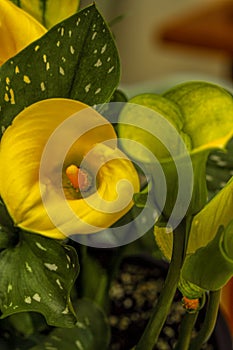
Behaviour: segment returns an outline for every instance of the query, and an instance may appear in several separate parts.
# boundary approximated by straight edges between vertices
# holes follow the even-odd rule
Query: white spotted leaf
[[[1,134],[12,121],[17,114],[26,107],[40,100],[57,97],[75,99],[83,102],[89,105],[93,105],[103,103],[110,99],[119,82],[120,69],[119,56],[114,41],[107,25],[95,5],[91,5],[60,23],[55,26],[42,37],[28,46],[23,50],[0,67],[0,118]]]
[[[105,315],[101,309],[91,300],[87,299],[81,299],[76,302],[75,309],[77,312],[77,316],[78,320],[75,327],[70,329],[58,328],[54,329],[50,334],[43,339],[39,339],[39,344],[29,350],[42,350],[53,349],[62,350],[66,349],[73,350],[90,350],[99,349],[104,350],[108,349],[110,338],[110,331],[109,324]]]
[[[43,314],[48,324],[59,327],[73,327],[76,321],[76,319],[70,299],[70,293],[79,271],[79,266],[76,252],[72,247],[63,245],[56,241],[39,235],[24,232],[20,234],[20,239],[16,246],[3,250],[0,254],[0,283],[1,287],[0,300],[1,318],[20,312],[33,311]]]

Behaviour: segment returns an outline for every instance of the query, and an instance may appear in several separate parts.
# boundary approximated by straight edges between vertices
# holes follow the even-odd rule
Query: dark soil
[[[124,260],[121,266],[119,274],[113,283],[110,289],[111,309],[111,313],[109,320],[112,332],[112,338],[109,350],[130,350],[139,340],[151,314],[152,309],[157,300],[163,286],[167,271],[167,265],[160,261],[155,264],[154,260],[135,257],[131,258],[129,257]],[[177,291],[172,307],[154,350],[172,350],[178,338],[180,321],[185,312],[181,302],[181,294]],[[203,345],[202,350],[219,350],[213,335],[209,340],[207,344]],[[198,327],[201,327],[201,322],[199,317]]]

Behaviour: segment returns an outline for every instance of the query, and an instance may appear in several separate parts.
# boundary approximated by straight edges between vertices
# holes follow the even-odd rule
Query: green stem
[[[183,318],[181,324],[180,329],[178,342],[177,342],[174,350],[188,350],[191,339],[192,332],[198,315],[198,312],[193,313],[189,313],[187,312]]]
[[[85,274],[87,259],[87,246],[85,245],[81,245],[80,250],[80,255],[81,259],[80,260],[81,264],[80,268],[81,284],[82,292],[81,290],[82,297],[85,297],[86,292],[85,285],[85,278],[86,272]]]
[[[98,288],[94,297],[94,301],[104,310],[107,311],[108,309],[108,285],[109,285],[108,281],[108,277],[106,273],[106,272],[101,275],[99,280],[99,284]]]
[[[189,350],[198,350],[201,348],[202,344],[206,342],[209,338],[210,337],[215,326],[216,321],[218,313],[219,304],[220,298],[220,290],[216,290],[218,291],[213,291],[209,293],[209,298],[205,319],[201,329],[196,337],[191,343],[190,348]]]
[[[157,341],[159,335],[166,320],[168,314],[176,292],[183,260],[184,254],[184,250],[186,235],[186,231],[185,220],[174,230],[173,237],[173,250],[172,257],[166,280],[165,281],[163,289],[157,302],[149,322],[140,340],[135,349],[138,350],[152,350]]]

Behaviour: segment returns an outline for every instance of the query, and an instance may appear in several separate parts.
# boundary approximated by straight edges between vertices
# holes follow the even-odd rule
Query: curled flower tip
[[[76,165],[72,164],[66,168],[66,174],[73,188],[78,192],[79,190],[83,191],[87,191],[90,187],[90,182],[89,175],[86,170],[78,168]]]
[[[194,312],[199,310],[199,300],[198,298],[194,299],[190,299],[184,296],[182,299],[182,304],[185,309],[190,312]]]

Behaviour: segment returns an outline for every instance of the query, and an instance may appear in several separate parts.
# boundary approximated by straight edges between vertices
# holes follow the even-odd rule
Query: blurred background
[[[233,52],[233,0],[227,0],[115,0],[96,0],[96,4],[110,24],[116,40],[122,62],[122,74],[121,85],[132,94],[145,87],[156,92],[162,91],[168,87],[183,81],[198,79],[206,80],[219,83],[231,89],[233,88],[232,72]],[[195,15],[194,29],[201,26],[207,31],[211,42],[215,37],[217,42],[223,42],[224,30],[228,32],[227,38],[232,51],[223,49],[209,48],[203,46],[198,48],[192,45],[172,43],[161,39],[168,28],[173,33],[173,25],[181,24],[183,26],[178,34],[185,34],[187,25],[184,21],[190,18],[189,24]],[[206,18],[210,9],[216,12],[211,14],[215,21],[210,23],[204,21],[200,22],[198,15],[207,10]],[[226,3],[232,10],[227,9],[224,14],[216,8]],[[81,8],[91,3],[91,0],[81,0]],[[220,32],[214,32],[218,25]],[[197,36],[202,37],[202,33],[197,33]],[[227,26],[223,31],[223,24]],[[229,26],[232,31],[229,34]]]

